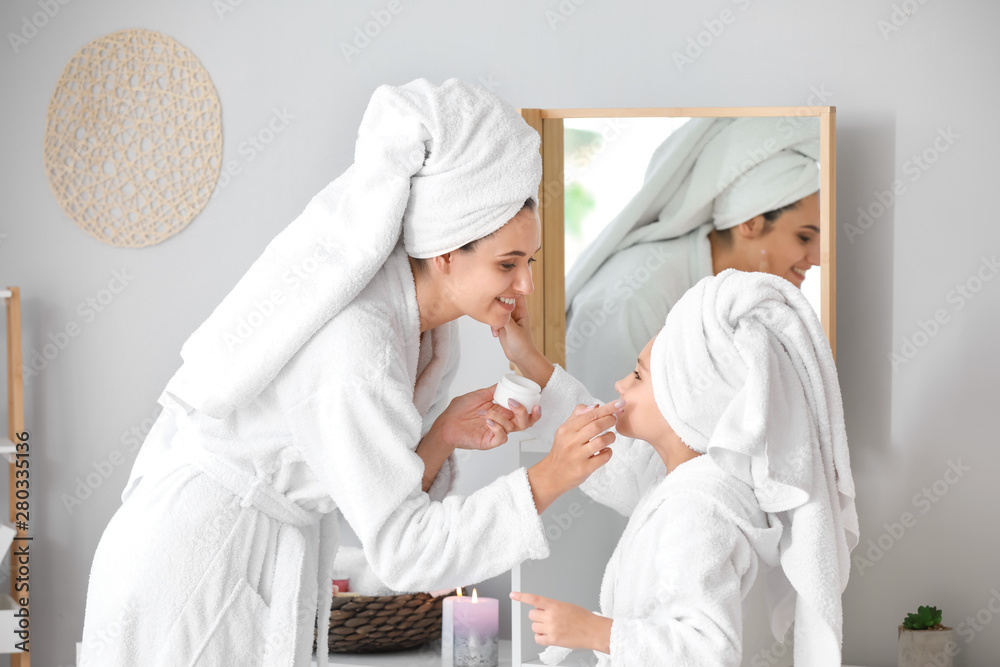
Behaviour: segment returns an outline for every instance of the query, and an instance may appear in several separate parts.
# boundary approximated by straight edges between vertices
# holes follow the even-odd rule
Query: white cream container
[[[508,399],[512,399],[524,406],[529,413],[540,403],[541,389],[538,384],[524,377],[514,374],[505,374],[498,383],[494,395],[493,402],[509,409]]]

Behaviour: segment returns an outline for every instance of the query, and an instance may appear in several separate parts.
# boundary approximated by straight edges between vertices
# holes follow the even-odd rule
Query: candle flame
[[[456,589],[456,593],[458,597],[462,597],[463,596],[463,592],[461,587],[457,587]]]
[[[477,589],[474,588],[472,598],[472,603],[477,603],[478,601]]]

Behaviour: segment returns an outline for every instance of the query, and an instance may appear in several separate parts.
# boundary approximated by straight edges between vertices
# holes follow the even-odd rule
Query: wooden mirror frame
[[[519,109],[522,118],[540,134],[543,172],[538,199],[538,212],[542,226],[542,250],[533,269],[535,292],[527,298],[532,335],[536,345],[550,361],[565,366],[564,190],[564,118],[703,117],[818,117],[820,121],[821,159],[820,215],[821,299],[820,318],[835,357],[836,351],[836,184],[835,107],[826,106],[801,107],[735,107],[655,108]]]

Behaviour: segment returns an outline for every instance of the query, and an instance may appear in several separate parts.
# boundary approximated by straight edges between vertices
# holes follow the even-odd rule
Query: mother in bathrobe
[[[551,501],[609,459],[609,450],[592,458],[591,438],[614,424],[615,405],[596,410],[539,465],[507,474],[468,497],[447,495],[455,477],[454,448],[490,448],[539,419],[519,405],[493,406],[490,388],[446,401],[459,356],[455,319],[465,314],[496,328],[506,325],[516,300],[533,291],[529,264],[540,243],[540,224],[533,208],[541,173],[538,136],[511,107],[484,89],[452,79],[437,87],[422,78],[402,86],[377,88],[362,119],[353,165],[312,200],[303,213],[273,240],[253,266],[182,348],[183,363],[158,399],[164,408],[140,451],[118,509],[98,544],[89,580],[81,665],[295,665],[309,665],[316,616],[329,619],[333,564],[341,515],[357,533],[374,574],[395,591],[446,589],[494,577],[522,561],[549,555],[539,515]],[[326,665],[326,641],[319,641],[319,664]],[[594,441],[603,448],[615,437],[608,432]]]

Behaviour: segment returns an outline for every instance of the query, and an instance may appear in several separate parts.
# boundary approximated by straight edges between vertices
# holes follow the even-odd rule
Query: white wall
[[[562,0],[567,20],[550,25],[557,1],[489,3],[401,2],[402,12],[349,64],[338,47],[388,2],[243,2],[220,19],[210,0],[140,3],[121,0],[69,0],[16,54],[6,38],[0,46],[0,148],[0,282],[23,288],[25,353],[29,354],[72,320],[82,331],[26,389],[27,425],[32,435],[32,637],[38,665],[70,665],[80,632],[89,565],[102,529],[115,509],[133,457],[120,438],[152,415],[159,390],[179,363],[178,349],[271,239],[319,189],[349,166],[360,116],[374,87],[423,76],[437,82],[451,76],[495,82],[497,92],[518,107],[732,106],[830,104],[838,107],[838,212],[842,228],[898,177],[908,189],[858,237],[838,236],[838,351],[863,534],[859,557],[880,537],[889,550],[853,578],[845,597],[845,663],[895,665],[895,628],[905,611],[923,603],[941,606],[950,625],[979,614],[981,631],[964,624],[962,665],[994,664],[1000,653],[1000,624],[987,605],[1000,586],[1000,539],[994,478],[1000,470],[996,431],[1000,280],[989,281],[960,309],[948,292],[969,279],[1000,247],[995,207],[998,143],[995,115],[1000,55],[994,34],[1000,8],[990,0],[905,0],[918,11],[896,15],[900,28],[883,36],[879,26],[904,0],[648,2]],[[226,158],[240,159],[238,143],[265,125],[276,106],[296,118],[185,231],[160,245],[140,250],[116,249],[99,243],[75,227],[56,205],[46,182],[40,153],[48,99],[64,64],[86,41],[129,26],[159,30],[192,49],[211,74],[222,102]],[[60,499],[117,448],[126,460],[71,514]],[[82,322],[76,305],[105,286],[116,268],[135,278],[93,322]],[[909,362],[893,371],[888,356],[941,308],[949,319]],[[673,57],[727,7],[733,20],[680,72]],[[11,0],[0,5],[0,28],[5,36],[40,8],[36,0]],[[937,503],[913,502],[957,461],[970,467]],[[959,135],[926,171],[911,171],[910,157],[932,147],[940,129]],[[512,460],[500,453],[470,460],[469,485],[494,476]],[[495,347],[492,358],[463,378],[463,388],[492,383],[503,364]],[[906,512],[916,521],[898,540],[885,529]],[[467,326],[467,337],[489,347],[482,331]]]

